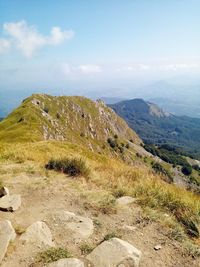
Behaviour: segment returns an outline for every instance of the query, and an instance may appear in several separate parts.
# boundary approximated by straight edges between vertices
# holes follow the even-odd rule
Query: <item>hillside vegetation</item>
[[[186,116],[178,117],[163,111],[157,106],[151,103],[145,101],[141,99],[134,99],[132,100],[127,100],[111,105],[114,111],[126,121],[131,128],[135,130],[145,143],[158,145],[167,144],[178,148],[182,150],[186,155],[200,159],[200,119],[194,119]]]

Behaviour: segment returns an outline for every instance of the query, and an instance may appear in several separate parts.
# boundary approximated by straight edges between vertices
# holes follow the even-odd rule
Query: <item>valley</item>
[[[154,104],[145,101],[141,99],[132,99],[134,100],[129,100],[110,105],[116,113],[124,119],[128,124],[131,128],[135,130],[145,143],[150,144],[160,145],[167,144],[172,146],[183,151],[184,154],[199,159],[200,157],[200,119],[197,119],[184,116],[176,116],[164,111]]]

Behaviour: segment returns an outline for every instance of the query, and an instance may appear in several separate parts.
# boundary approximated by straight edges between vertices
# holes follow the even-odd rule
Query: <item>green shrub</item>
[[[187,176],[191,175],[192,173],[192,167],[190,165],[186,165],[182,167],[182,173]]]
[[[39,262],[48,263],[52,262],[57,261],[64,258],[70,258],[71,256],[71,255],[68,251],[68,250],[61,248],[51,248],[47,250],[40,253],[39,252],[38,259]]]
[[[66,158],[58,160],[53,159],[48,162],[49,163],[45,165],[46,169],[60,171],[73,177],[82,175],[83,176],[88,177],[90,173],[90,169],[86,166],[86,164],[84,160],[80,158]]]
[[[117,141],[112,139],[113,138],[108,138],[107,141],[111,148],[116,148],[118,144],[117,145]]]

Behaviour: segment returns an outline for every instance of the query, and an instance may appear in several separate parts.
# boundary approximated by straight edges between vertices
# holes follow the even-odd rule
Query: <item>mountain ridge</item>
[[[109,106],[120,116],[125,120],[132,129],[134,129],[144,142],[159,145],[165,144],[169,144],[173,146],[183,148],[186,152],[191,154],[199,159],[200,155],[200,119],[192,118],[185,116],[176,116],[172,114],[166,112],[161,109],[156,105],[149,102],[139,99],[128,100],[120,102]]]
[[[134,131],[130,129],[126,122],[111,109],[105,105],[103,101],[93,101],[87,98],[78,96],[52,96],[44,94],[35,94],[30,97],[24,99],[21,105],[11,113],[4,120],[0,122],[0,140],[4,142],[21,142],[56,141],[63,141],[84,146],[94,151],[105,154],[111,154],[115,156],[125,157],[131,159],[132,155],[137,149],[141,150],[145,153],[148,153],[139,145],[143,142]]]

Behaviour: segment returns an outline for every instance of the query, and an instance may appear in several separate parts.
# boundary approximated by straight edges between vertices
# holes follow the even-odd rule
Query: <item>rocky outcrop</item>
[[[139,265],[140,260],[141,256],[141,252],[129,243],[120,239],[116,238],[113,238],[109,240],[102,243],[92,251],[92,253],[87,256],[87,259],[96,267],[138,267]]]
[[[54,222],[61,227],[62,227],[67,230],[71,230],[74,238],[80,239],[84,239],[90,237],[88,236],[92,235],[94,228],[93,221],[89,218],[84,217],[76,215],[74,213],[66,211],[60,211],[55,214],[54,215]]]
[[[51,263],[44,267],[84,267],[84,263],[81,261],[77,259],[73,258],[68,258],[70,259],[62,259],[55,262]]]
[[[33,243],[39,245],[43,245],[51,247],[55,246],[52,240],[52,236],[51,232],[49,228],[45,223],[41,221],[37,221],[28,227],[25,232],[20,238],[20,240],[29,243]]]
[[[10,242],[15,240],[16,234],[14,228],[12,226],[10,221],[6,220],[0,222],[0,263],[1,263],[5,255]]]
[[[16,194],[14,195],[5,195],[4,197],[0,198],[0,210],[4,211],[8,211],[12,212],[18,210],[21,205],[21,196]]]

